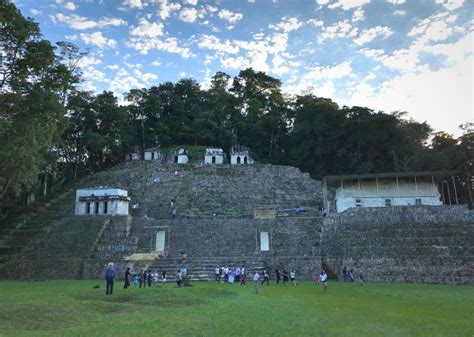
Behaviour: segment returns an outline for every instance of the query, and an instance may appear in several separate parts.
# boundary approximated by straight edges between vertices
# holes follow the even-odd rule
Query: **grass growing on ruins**
[[[314,283],[304,282],[296,288],[278,286],[262,287],[260,295],[253,295],[251,281],[244,289],[234,284],[194,283],[194,287],[177,289],[171,282],[163,288],[121,289],[121,282],[117,283],[114,296],[105,296],[104,281],[68,281],[24,282],[2,281],[0,285],[0,336],[171,336],[175,335],[222,336],[401,336],[472,336],[474,332],[474,286],[401,285],[397,284],[368,284],[364,289],[355,284],[330,282],[327,294],[323,294]],[[100,284],[100,289],[92,289],[95,284]]]

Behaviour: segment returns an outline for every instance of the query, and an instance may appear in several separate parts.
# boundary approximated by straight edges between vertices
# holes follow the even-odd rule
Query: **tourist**
[[[264,269],[263,272],[263,279],[261,283],[262,286],[265,282],[265,281],[267,282],[267,286],[269,286],[269,277],[268,273],[266,269]]]
[[[161,275],[161,284],[163,287],[166,282],[166,271],[163,271]]]
[[[354,282],[353,270],[351,269],[350,269],[348,274],[350,281],[350,282]]]
[[[158,284],[159,280],[159,274],[157,270],[155,270],[153,274],[153,285],[156,286]]]
[[[134,273],[133,276],[133,282],[135,287],[138,286],[139,282],[139,277],[137,273]],[[140,285],[141,287],[141,283],[140,281]]]
[[[147,282],[149,287],[153,286],[152,285],[153,279],[153,275],[151,271],[149,269],[147,276]]]
[[[295,281],[296,275],[295,270],[292,270],[290,273],[290,286],[292,285],[296,286],[296,279]]]
[[[127,267],[126,270],[124,278],[124,289],[127,289],[130,285],[130,278],[131,274],[130,272],[130,268]]]
[[[159,177],[155,177],[153,181],[153,185],[156,185],[154,186],[159,187],[161,181]]]
[[[224,276],[223,278],[224,272],[224,267],[221,267],[220,270],[220,274],[219,279],[220,277],[220,283],[223,284],[224,282]]]
[[[170,208],[173,209],[175,202],[174,198],[173,200],[172,198],[170,201]]]
[[[241,268],[241,275],[245,275],[245,269],[243,265]]]
[[[235,270],[235,280],[236,282],[240,282],[241,271],[240,267],[237,267]]]
[[[300,215],[301,211],[301,209],[298,205],[295,209],[295,213],[297,216]]]
[[[259,290],[259,279],[260,277],[256,269],[255,272],[255,273],[253,277],[254,285],[254,290],[255,294],[258,294]]]
[[[240,282],[240,286],[246,286],[246,275],[245,273],[241,273]]]
[[[343,278],[344,282],[346,282],[348,277],[348,273],[347,268],[348,267],[344,266],[343,271]]]
[[[279,284],[281,277],[281,273],[279,269],[277,268],[275,272],[276,272],[276,283]]]
[[[143,280],[143,287],[145,288],[147,283],[148,275],[147,271],[145,270],[144,269],[142,278]]]
[[[180,273],[181,271],[182,277],[188,276],[187,275],[187,268],[183,266],[184,267],[180,268]]]
[[[361,272],[358,277],[359,282],[361,287],[364,286],[364,282],[365,278],[363,274]]]
[[[287,285],[286,284],[288,281],[288,272],[285,270],[284,269],[282,273],[283,279],[283,285]]]
[[[220,268],[217,266],[216,266],[214,271],[215,275],[215,281],[218,282],[220,281]]]
[[[176,281],[177,287],[181,287],[182,279],[182,275],[179,269],[176,274]]]
[[[324,269],[323,271],[322,269],[319,280],[321,286],[324,291],[325,293],[327,289],[327,283],[328,277]]]
[[[143,274],[141,271],[138,275],[139,288],[143,287],[142,286],[143,280]]]
[[[224,279],[226,283],[228,282],[229,270],[230,269],[226,266],[225,268],[224,266]]]
[[[114,280],[116,275],[115,268],[114,270],[114,265],[111,261],[107,266],[105,273],[106,287],[106,295],[112,295],[113,291]]]

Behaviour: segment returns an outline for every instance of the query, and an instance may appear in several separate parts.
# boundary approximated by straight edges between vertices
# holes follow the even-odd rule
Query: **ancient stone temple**
[[[323,179],[324,204],[327,209],[332,211],[341,212],[354,207],[379,207],[402,206],[420,206],[424,205],[437,206],[444,204],[457,204],[457,196],[456,183],[454,179],[453,172],[400,172],[398,173],[389,173],[333,176],[328,176]],[[450,199],[449,203],[444,202],[445,195]]]
[[[149,148],[144,150],[144,160],[163,160],[164,156],[162,152],[160,147],[152,147],[154,148]]]
[[[79,189],[76,191],[75,210],[75,215],[85,215],[89,216],[100,215],[129,215],[129,203],[130,199],[126,190],[111,188],[90,188],[88,189]]]
[[[250,153],[249,148],[246,147],[241,145],[233,145],[231,151],[231,165],[249,164],[253,164],[254,160],[250,157]]]
[[[180,148],[175,149],[172,154],[170,159],[172,163],[179,164],[186,164],[189,162],[189,158],[188,158],[186,149],[182,147],[178,147]]]
[[[125,157],[125,161],[129,161],[140,160],[142,159],[142,155],[140,151],[137,149],[134,150],[126,155]]]
[[[205,156],[204,159],[204,163],[207,164],[223,164],[224,162],[224,153],[223,149],[219,148],[206,148]]]

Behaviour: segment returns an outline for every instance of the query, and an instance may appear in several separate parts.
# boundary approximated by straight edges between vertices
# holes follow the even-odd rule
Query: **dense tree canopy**
[[[433,170],[460,170],[459,180],[467,202],[472,198],[469,186],[473,171],[473,154],[474,136],[472,124],[463,125],[464,134],[457,139],[443,132],[433,134],[429,125],[408,119],[405,112],[386,113],[365,107],[340,107],[330,99],[307,94],[293,97],[283,96],[280,80],[250,68],[243,70],[234,78],[222,72],[215,73],[209,88],[205,90],[194,79],[183,79],[175,83],[167,82],[148,88],[130,90],[124,97],[123,106],[113,92],[91,93],[74,89],[80,78],[75,66],[81,55],[75,46],[61,41],[55,46],[41,37],[38,25],[30,19],[25,19],[15,7],[6,0],[0,0],[0,121],[0,207],[3,211],[17,202],[20,195],[30,191],[49,191],[48,179],[57,185],[106,168],[120,161],[130,149],[179,144],[218,146],[228,151],[234,143],[249,146],[253,155],[259,162],[297,166],[318,179],[330,174]]]

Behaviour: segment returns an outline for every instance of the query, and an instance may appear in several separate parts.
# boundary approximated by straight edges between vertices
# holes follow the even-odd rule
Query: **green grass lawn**
[[[171,282],[163,288],[131,288],[124,290],[121,282],[116,282],[114,295],[105,297],[105,282],[99,281],[61,281],[26,282],[0,281],[0,336],[231,336],[454,336],[474,336],[474,286],[413,285],[409,284],[368,284],[361,289],[357,284],[330,282],[326,295],[314,283],[304,282],[297,287],[263,286],[259,295],[252,294],[253,286],[250,281],[245,289],[235,284],[195,283],[190,288],[177,288]],[[95,284],[100,284],[100,289],[92,289]]]

